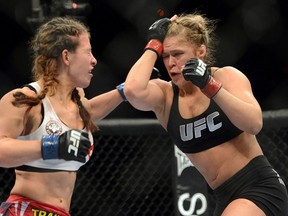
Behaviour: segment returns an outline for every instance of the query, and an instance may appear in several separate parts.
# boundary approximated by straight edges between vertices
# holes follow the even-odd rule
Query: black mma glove
[[[211,70],[202,60],[194,58],[193,58],[189,60],[188,60],[182,72],[185,79],[185,80],[190,81],[201,89],[201,90],[207,97],[212,98],[216,95],[223,85],[211,76]]]
[[[91,147],[91,143],[88,137],[88,133],[84,132],[80,130],[69,130],[60,135],[42,135],[42,146],[41,150],[42,152],[42,156],[44,160],[53,159],[58,159],[71,160],[78,161],[84,163],[86,162],[86,157],[89,153],[89,148]]]
[[[147,49],[154,51],[158,56],[159,58],[162,54],[163,48],[163,45],[162,44],[164,39],[167,32],[168,26],[171,22],[172,21],[168,18],[163,18],[158,20],[151,25],[148,30],[147,37],[148,42],[144,50],[148,50]]]

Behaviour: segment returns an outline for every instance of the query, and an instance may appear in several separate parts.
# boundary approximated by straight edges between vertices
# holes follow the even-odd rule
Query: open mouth
[[[171,77],[179,76],[181,74],[176,72],[172,72],[170,73]]]

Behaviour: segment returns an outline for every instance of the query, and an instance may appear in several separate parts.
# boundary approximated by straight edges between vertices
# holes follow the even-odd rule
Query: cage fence
[[[176,163],[174,146],[170,139],[157,121],[153,119],[114,119],[112,120],[103,120],[98,124],[102,130],[94,135],[95,143],[95,148],[91,160],[79,170],[74,194],[72,198],[71,213],[72,216],[159,216],[171,216],[180,215],[177,208],[176,179]],[[268,159],[283,179],[286,185],[288,184],[288,110],[263,111],[264,125],[262,130],[257,136],[262,148]],[[13,169],[0,168],[0,203],[8,197],[15,180]],[[207,200],[210,202],[208,207],[212,209],[213,203],[213,197]]]

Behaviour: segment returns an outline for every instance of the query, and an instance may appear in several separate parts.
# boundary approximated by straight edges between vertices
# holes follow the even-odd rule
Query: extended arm
[[[85,98],[83,98],[83,103],[87,108],[89,111],[94,122],[96,122],[104,118],[109,114],[120,104],[124,101],[121,95],[117,89],[116,88],[112,90],[101,94],[94,97],[89,100]]]

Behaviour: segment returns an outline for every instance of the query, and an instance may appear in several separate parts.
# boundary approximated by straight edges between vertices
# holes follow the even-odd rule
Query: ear
[[[201,59],[205,59],[204,58],[206,54],[206,47],[203,43],[197,50],[197,57]]]
[[[66,49],[64,49],[61,54],[61,59],[64,64],[69,65],[69,51]]]

